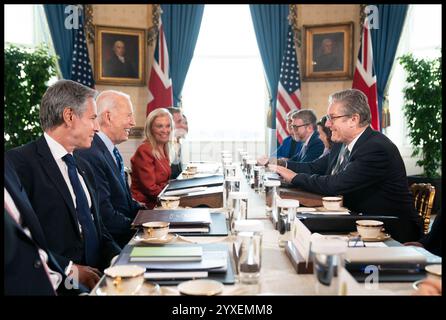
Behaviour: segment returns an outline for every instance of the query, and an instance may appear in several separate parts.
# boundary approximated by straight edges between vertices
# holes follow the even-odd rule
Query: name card
[[[308,264],[308,262],[310,251],[311,236],[311,232],[299,219],[295,219],[292,226],[292,241],[300,254],[305,260]]]

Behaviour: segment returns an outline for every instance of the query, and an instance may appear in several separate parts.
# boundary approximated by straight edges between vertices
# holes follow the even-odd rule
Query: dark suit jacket
[[[295,163],[287,166],[299,174],[292,179],[292,184],[308,191],[324,195],[344,195],[344,205],[353,211],[371,215],[390,215],[400,217],[400,234],[391,234],[395,239],[403,242],[419,240],[421,233],[421,221],[415,210],[412,196],[408,188],[407,177],[404,163],[396,146],[384,135],[368,127],[356,142],[350,156],[349,161],[344,170],[334,175],[330,175],[331,169],[334,165],[340,148],[338,144],[334,145],[332,151],[324,157],[311,163]]]
[[[138,72],[131,61],[130,61],[128,57],[125,58],[125,63],[122,63],[117,56],[113,52],[110,59],[105,62],[104,67],[103,75],[106,77],[119,77],[134,78],[138,78]]]
[[[77,264],[85,265],[84,244],[79,230],[77,214],[69,190],[43,135],[37,140],[7,152],[6,156],[13,164],[40,222],[49,248],[63,269],[67,266],[70,260]],[[86,162],[80,158],[75,156],[79,173],[81,174],[89,191],[92,202],[92,212],[100,243],[100,256],[98,265],[92,267],[103,269],[109,265],[111,258],[120,252],[120,249],[102,223],[98,207],[97,187],[92,170]]]
[[[288,137],[284,139],[281,145],[277,149],[275,154],[277,158],[285,158],[290,159],[299,153],[302,147],[303,143],[300,141],[296,141],[290,136],[288,136]]]
[[[90,148],[75,151],[75,154],[87,161],[94,171],[98,189],[99,203],[99,207],[102,220],[105,226],[118,244],[122,247],[126,245],[134,233],[130,228],[133,220],[140,207],[138,203],[132,199],[127,181],[123,182],[115,161],[107,148],[105,144],[99,136],[95,134],[92,144]]]
[[[79,290],[73,289],[68,290],[64,285],[66,278],[64,271],[48,249],[42,229],[38,219],[31,205],[18,177],[9,161],[5,161],[5,169],[4,174],[5,182],[5,186],[20,213],[22,226],[17,224],[5,210],[4,219],[4,253],[5,261],[4,278],[5,282],[4,289],[6,295],[54,295],[55,293],[43,267],[38,251],[39,248],[47,252],[48,258],[48,267],[52,270],[62,275],[62,282],[57,290],[59,294],[77,294],[90,291],[79,285]],[[23,227],[27,227],[31,233],[32,239],[25,233]]]
[[[316,130],[312,135],[308,143],[305,153],[301,154],[300,152],[298,153],[290,159],[291,161],[302,162],[310,162],[319,158],[323,152],[324,150],[324,145],[322,141],[319,136],[319,134]],[[304,148],[303,143],[301,149]]]

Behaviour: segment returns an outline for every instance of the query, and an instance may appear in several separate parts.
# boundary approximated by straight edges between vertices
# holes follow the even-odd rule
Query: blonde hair
[[[174,136],[174,130],[173,117],[167,109],[163,108],[158,108],[149,113],[146,119],[144,130],[144,135],[147,142],[151,145],[153,150],[152,153],[156,159],[161,160],[162,156],[157,147],[157,143],[153,135],[151,130],[153,122],[159,117],[168,117],[171,127],[171,131],[169,137],[169,142],[164,146],[164,150],[170,161],[171,161],[172,155]]]

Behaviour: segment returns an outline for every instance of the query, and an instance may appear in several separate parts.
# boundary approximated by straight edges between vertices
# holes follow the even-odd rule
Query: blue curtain
[[[64,79],[71,79],[71,70],[74,40],[74,29],[67,29],[65,26],[65,20],[68,14],[65,14],[65,7],[68,5],[61,5],[45,4],[44,8],[48,23],[53,43],[54,44],[56,53],[59,57],[59,65]]]
[[[288,25],[287,17],[289,13],[289,5],[250,5],[250,9],[257,41],[259,48],[266,76],[271,99],[270,104],[272,108],[271,113],[272,116],[271,123],[274,130],[276,121],[275,116],[277,92],[280,73],[281,60],[286,44],[286,36]]]
[[[204,4],[184,5],[179,5],[165,4],[161,6],[163,12],[162,17],[169,56],[169,61],[170,73],[172,80],[174,104],[177,107],[181,99],[181,94],[187,73],[192,59],[198,36],[201,24],[204,8]]]
[[[382,108],[384,93],[394,61],[397,48],[407,12],[408,5],[390,5],[380,4],[375,6],[377,6],[379,14],[379,29],[371,29],[371,34],[372,40],[374,64],[377,77],[378,110],[381,124],[382,112]]]

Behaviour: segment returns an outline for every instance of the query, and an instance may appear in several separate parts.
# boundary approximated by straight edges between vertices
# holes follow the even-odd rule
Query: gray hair
[[[300,119],[306,124],[311,124],[314,130],[317,130],[317,124],[316,126],[317,120],[317,119],[316,115],[314,111],[310,109],[302,109],[298,111],[293,115],[293,119]]]
[[[126,98],[129,102],[131,105],[131,100],[129,95],[119,91],[113,90],[105,90],[98,95],[96,99],[97,109],[100,124],[102,122],[102,118],[101,116],[104,112],[109,111],[117,107],[119,103],[118,102],[116,98],[117,97],[121,97]]]
[[[286,119],[294,119],[294,115],[300,110],[292,110],[288,112],[286,116]]]
[[[63,116],[63,112],[65,108],[70,108],[73,110],[74,114],[80,117],[86,110],[86,101],[90,98],[95,98],[98,92],[97,91],[79,83],[69,80],[59,80],[48,88],[43,96],[41,101],[39,117],[42,129],[46,131],[61,125],[64,121]]]
[[[172,144],[174,140],[174,127],[173,118],[169,111],[165,108],[157,108],[149,113],[146,119],[144,130],[144,135],[147,142],[151,145],[153,150],[152,152],[155,158],[159,160],[161,159],[161,153],[156,149],[157,144],[151,130],[152,125],[156,118],[161,117],[168,117],[170,123],[171,129],[169,139],[169,143],[165,147],[165,153],[171,160],[172,152]]]
[[[360,118],[359,124],[361,128],[368,125],[371,123],[371,115],[370,108],[368,102],[367,96],[361,91],[356,89],[349,89],[333,93],[329,98],[329,102],[330,106],[333,103],[338,102],[342,103],[344,113],[349,115],[358,114]]]

